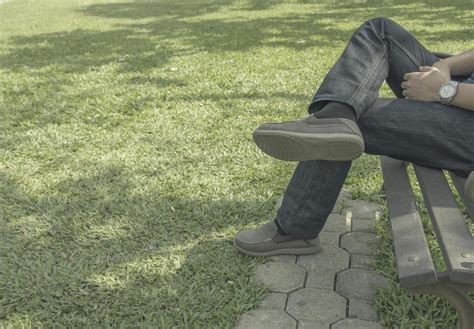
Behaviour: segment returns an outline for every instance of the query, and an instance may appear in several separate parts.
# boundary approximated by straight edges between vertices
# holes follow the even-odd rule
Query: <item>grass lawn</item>
[[[252,282],[253,268],[264,260],[241,256],[231,246],[235,232],[270,220],[275,202],[284,190],[295,165],[264,156],[252,143],[251,132],[259,123],[302,117],[316,87],[343,49],[353,30],[370,17],[387,16],[403,24],[430,48],[454,53],[472,47],[472,4],[470,0],[447,1],[262,1],[193,1],[11,0],[0,5],[0,328],[27,328],[76,327],[231,328],[240,314],[257,306],[266,289]],[[391,289],[378,294],[377,304],[384,324],[391,328],[453,328],[456,313],[438,298],[410,298],[397,284],[386,217],[376,227],[382,239],[377,267],[394,281]],[[355,197],[382,202],[381,175],[377,157],[367,155],[355,161],[346,185]],[[385,86],[381,94],[391,96]]]

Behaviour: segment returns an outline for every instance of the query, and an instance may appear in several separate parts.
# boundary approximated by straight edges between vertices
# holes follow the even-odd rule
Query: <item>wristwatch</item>
[[[453,81],[449,81],[442,84],[438,92],[440,100],[442,104],[450,105],[455,96],[456,96],[458,89],[459,82]]]

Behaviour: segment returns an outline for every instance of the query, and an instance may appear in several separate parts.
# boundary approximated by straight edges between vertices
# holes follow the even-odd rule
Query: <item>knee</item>
[[[382,31],[384,32],[392,30],[397,27],[399,27],[399,24],[392,20],[388,18],[384,17],[376,17],[371,19],[370,19],[364,23],[369,25],[373,27],[378,31]]]
[[[376,18],[372,18],[365,22],[367,23],[371,23],[375,25],[384,24],[387,22],[393,22],[393,21],[387,18],[383,17],[374,17]]]

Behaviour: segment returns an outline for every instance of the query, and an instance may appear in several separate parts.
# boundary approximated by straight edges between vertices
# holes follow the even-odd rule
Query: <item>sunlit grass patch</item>
[[[0,4],[0,215],[0,324],[5,327],[96,327],[231,328],[240,314],[257,306],[266,290],[252,281],[254,266],[264,260],[241,256],[232,247],[232,239],[239,230],[265,222],[274,216],[274,203],[284,191],[295,164],[279,162],[263,155],[252,143],[251,133],[261,122],[287,120],[304,116],[313,92],[342,51],[353,30],[370,17],[387,16],[401,22],[430,48],[454,53],[470,46],[469,7],[463,0],[448,4],[423,1],[348,1],[336,4],[332,1],[99,1],[11,1]],[[424,325],[446,327],[452,326],[455,316],[443,317],[452,310],[436,298],[411,298],[397,286],[387,218],[378,223],[378,234],[383,237],[378,268],[393,280],[393,286],[378,297],[381,318],[388,327]],[[381,175],[377,157],[367,155],[355,161],[346,184],[355,197],[382,202]],[[387,86],[380,94],[390,96]]]

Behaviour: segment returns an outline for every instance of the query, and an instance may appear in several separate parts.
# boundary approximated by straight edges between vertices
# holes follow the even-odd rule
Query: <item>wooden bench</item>
[[[381,161],[384,183],[384,188],[388,203],[397,268],[401,286],[414,294],[432,294],[446,298],[457,310],[459,318],[458,327],[464,329],[474,329],[474,304],[467,294],[474,290],[474,239],[442,170],[433,169],[414,165],[415,172],[446,267],[446,271],[438,272],[434,267],[420,217],[416,205],[412,188],[409,179],[406,162],[382,156]],[[465,179],[450,172],[450,175],[471,219],[474,219],[474,203],[469,202],[465,196],[463,190]]]

